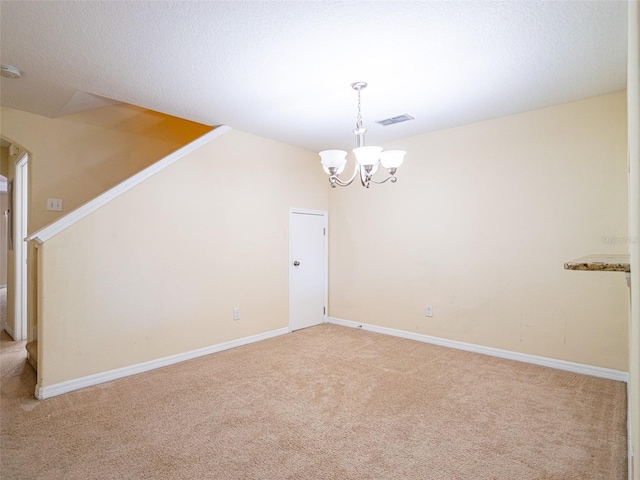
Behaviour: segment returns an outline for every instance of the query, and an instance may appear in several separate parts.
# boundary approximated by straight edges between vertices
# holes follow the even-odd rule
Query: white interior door
[[[289,217],[290,240],[289,249],[289,324],[292,331],[324,323],[326,317],[327,283],[327,212],[301,209],[291,209]]]

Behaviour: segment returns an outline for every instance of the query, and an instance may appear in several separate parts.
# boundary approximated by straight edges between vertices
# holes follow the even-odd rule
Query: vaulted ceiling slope
[[[626,1],[315,1],[1,1],[0,6],[1,63],[15,65],[25,73],[20,79],[1,78],[1,105],[54,118],[114,101],[135,105],[210,125],[225,124],[245,131],[314,150],[352,147],[357,97],[349,84],[362,80],[370,84],[362,93],[362,112],[370,144],[622,90],[626,87]],[[373,121],[408,113],[416,120],[384,127]]]

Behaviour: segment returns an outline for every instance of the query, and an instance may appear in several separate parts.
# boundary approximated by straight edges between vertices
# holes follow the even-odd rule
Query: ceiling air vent
[[[398,116],[378,121],[375,122],[384,126],[388,126],[394,124],[403,122],[414,119],[415,118],[407,114],[403,114]]]

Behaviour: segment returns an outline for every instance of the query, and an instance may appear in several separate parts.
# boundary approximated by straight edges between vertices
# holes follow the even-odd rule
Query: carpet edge
[[[328,317],[328,323],[353,328],[359,328],[363,330],[384,334],[450,348],[472,352],[556,369],[576,373],[627,383],[629,376],[628,372],[612,369],[545,357],[478,345],[421,334],[347,320],[334,317]]]
[[[290,333],[289,326],[278,329],[214,345],[145,362],[82,377],[46,386],[36,385],[35,396],[39,401],[73,391],[156,369],[226,350]]]

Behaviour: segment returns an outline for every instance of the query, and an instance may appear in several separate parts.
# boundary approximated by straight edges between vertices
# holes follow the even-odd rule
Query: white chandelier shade
[[[376,165],[379,161],[381,152],[383,151],[382,147],[372,146],[364,146],[353,149],[355,156],[358,163],[363,166],[371,166]]]
[[[398,168],[402,165],[406,152],[401,150],[383,151],[382,147],[364,145],[364,136],[366,129],[362,127],[362,123],[360,103],[360,91],[368,86],[366,82],[356,82],[351,85],[358,93],[358,114],[354,133],[357,147],[352,150],[356,158],[354,174],[347,182],[338,177],[344,171],[347,161],[346,157],[347,152],[343,150],[326,150],[319,152],[324,171],[329,175],[331,187],[350,185],[359,174],[363,186],[369,189],[370,183],[380,184],[389,181],[394,184],[397,180],[395,174]],[[387,169],[389,176],[381,181],[373,181],[372,177],[378,169],[379,164]]]
[[[401,150],[390,150],[381,152],[380,158],[380,162],[384,168],[390,169],[391,168],[397,168],[401,166],[403,162],[406,152]]]
[[[321,160],[323,166],[326,172],[330,174],[330,169],[335,168],[337,174],[341,173],[346,165],[347,161],[346,156],[348,152],[341,150],[326,150],[319,153]]]

